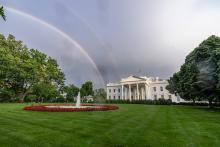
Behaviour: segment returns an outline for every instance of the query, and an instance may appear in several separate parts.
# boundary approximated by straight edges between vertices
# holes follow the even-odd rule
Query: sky
[[[220,1],[216,0],[143,0],[16,0],[0,0],[0,4],[5,6],[7,21],[0,21],[0,33],[5,35],[12,34],[19,40],[21,40],[30,48],[36,48],[54,58],[55,58],[66,75],[66,84],[74,84],[79,86],[84,82],[88,80],[93,81],[95,87],[102,87],[109,82],[117,82],[122,78],[130,75],[159,77],[167,80],[173,73],[178,71],[180,67],[184,62],[185,56],[188,54],[204,40],[211,35],[220,35]]]

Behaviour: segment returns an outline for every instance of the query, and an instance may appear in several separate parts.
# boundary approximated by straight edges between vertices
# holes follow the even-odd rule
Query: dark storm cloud
[[[23,0],[18,1],[8,0],[0,0],[0,3],[16,8],[20,9],[48,22],[52,24],[68,34],[80,44],[93,59],[106,82],[116,82],[121,78],[126,76],[133,75],[158,76],[163,78],[167,78],[177,71],[178,71],[180,66],[184,61],[185,56],[203,40],[212,34],[220,35],[219,20],[220,15],[220,3],[215,0],[187,0],[183,1],[169,0],[168,1],[160,0],[151,1],[145,0],[86,0],[74,1],[68,0],[64,1],[60,0],[41,0],[37,1]],[[79,85],[86,80],[94,80],[98,86],[98,81],[96,73],[90,63],[85,58],[82,53],[77,51],[69,42],[53,33],[48,33],[45,28],[39,27],[26,27],[32,26],[31,22],[26,21],[20,26],[12,25],[21,19],[16,16],[9,16],[7,25],[0,23],[0,31],[6,34],[13,33],[29,45],[38,48],[56,58],[59,62],[66,74],[68,83],[76,83]],[[71,54],[68,49],[72,50]]]

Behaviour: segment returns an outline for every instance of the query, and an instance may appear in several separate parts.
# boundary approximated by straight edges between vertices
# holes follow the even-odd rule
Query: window
[[[111,96],[109,96],[109,99],[111,99]]]
[[[114,92],[115,94],[115,90],[114,88]]]
[[[161,98],[164,98],[164,95],[161,95]]]
[[[120,93],[120,89],[118,89],[119,94]]]
[[[160,90],[163,91],[163,87],[161,85]]]
[[[155,100],[157,100],[157,95],[154,95]]]
[[[120,96],[118,96],[118,99],[120,99]]]
[[[156,87],[153,87],[154,91],[156,91]]]
[[[111,93],[111,89],[109,89],[109,93]]]
[[[114,98],[115,100],[115,95]]]
[[[169,99],[173,98],[171,97],[173,96],[169,95]]]

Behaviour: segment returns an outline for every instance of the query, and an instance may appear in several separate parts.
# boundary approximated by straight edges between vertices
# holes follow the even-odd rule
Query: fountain
[[[81,105],[80,96],[80,92],[78,92],[76,104],[74,105],[70,104],[54,105],[44,105],[28,106],[24,107],[24,110],[38,111],[42,111],[57,112],[72,112],[93,111],[101,111],[114,110],[118,109],[118,106],[109,105],[105,105],[89,104],[85,104]]]
[[[80,92],[78,92],[76,104],[76,108],[80,108],[81,104],[81,101],[80,98],[81,100],[80,96]]]

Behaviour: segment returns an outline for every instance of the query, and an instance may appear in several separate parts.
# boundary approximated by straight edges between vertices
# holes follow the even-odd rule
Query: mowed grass
[[[60,146],[64,147],[73,146],[91,147],[126,146],[136,147],[141,146],[179,146],[220,146],[220,112],[213,110],[209,110],[204,107],[176,106],[164,106],[125,104],[119,105],[120,109],[115,111],[101,112],[36,112],[21,110],[26,104],[0,104],[0,146],[14,146],[18,147],[33,146],[45,147],[48,146]]]

